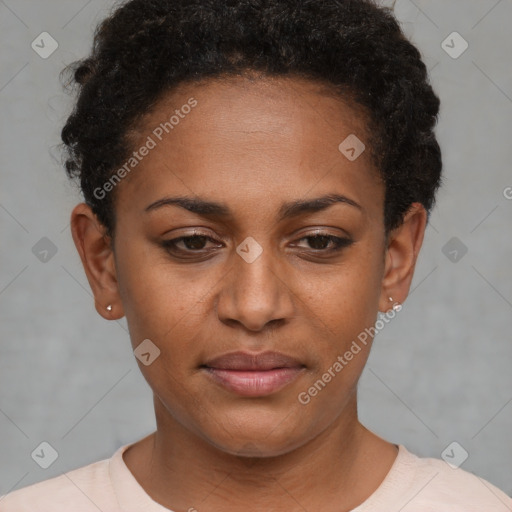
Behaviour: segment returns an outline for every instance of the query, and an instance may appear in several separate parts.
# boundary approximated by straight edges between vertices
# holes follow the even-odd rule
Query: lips
[[[300,368],[305,366],[294,358],[278,352],[265,352],[257,354],[250,354],[252,353],[238,351],[222,355],[210,360],[202,366],[210,368],[228,370],[251,371],[266,371],[279,368]]]
[[[230,392],[246,397],[260,397],[276,393],[298,378],[305,370],[305,366],[294,358],[278,352],[265,352],[258,354],[253,354],[245,352],[232,352],[210,360],[201,367],[208,378]]]

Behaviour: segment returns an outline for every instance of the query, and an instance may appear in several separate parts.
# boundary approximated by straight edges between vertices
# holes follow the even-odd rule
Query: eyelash
[[[297,240],[299,242],[303,240],[325,238],[334,243],[334,247],[330,249],[310,249],[315,254],[331,254],[339,252],[344,248],[350,246],[353,242],[353,240],[319,232],[314,235],[305,236]],[[196,250],[196,251],[188,249],[185,250],[176,248],[177,243],[184,240],[192,240],[202,238],[215,243],[217,241],[206,235],[198,234],[194,234],[163,241],[162,246],[170,253],[174,251],[179,253],[194,254],[201,254],[200,250]]]

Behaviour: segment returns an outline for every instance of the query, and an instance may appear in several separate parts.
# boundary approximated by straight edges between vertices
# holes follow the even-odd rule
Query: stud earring
[[[394,304],[393,303],[392,309],[397,312],[401,310],[402,309],[402,305],[398,302]],[[392,302],[393,302],[393,298],[391,297],[389,297],[389,301]]]
[[[112,305],[110,304],[105,308],[110,312],[112,311]]]

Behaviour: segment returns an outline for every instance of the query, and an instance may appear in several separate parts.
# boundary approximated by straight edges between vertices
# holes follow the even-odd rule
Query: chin
[[[223,415],[214,423],[220,426],[215,432],[206,433],[207,440],[220,450],[230,454],[245,457],[275,457],[289,452],[308,441],[307,432],[303,431],[304,424],[296,414],[290,414],[284,411],[277,414],[271,414],[267,411],[265,415],[256,413],[252,415],[244,414],[243,418],[234,418],[229,415]]]
[[[246,458],[267,458],[280,456],[290,452],[302,444],[299,440],[295,440],[283,436],[282,440],[275,439],[271,440],[263,437],[261,439],[246,437],[244,439],[232,440],[226,440],[226,444],[215,444],[216,448],[231,455]]]

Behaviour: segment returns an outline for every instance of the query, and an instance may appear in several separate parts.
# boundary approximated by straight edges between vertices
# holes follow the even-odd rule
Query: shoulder
[[[435,512],[441,511],[446,512],[487,512],[491,511],[500,512],[512,512],[512,499],[506,494],[488,481],[460,468],[454,468],[443,460],[434,458],[421,458],[409,452],[402,447],[404,467],[413,475],[411,481],[409,501],[402,512],[416,511]]]
[[[105,459],[67,472],[55,477],[18,489],[0,497],[0,511],[5,512],[68,512],[71,508],[75,512],[85,512],[103,510],[113,511],[117,509],[115,505],[115,497],[111,488],[109,474],[109,459]]]

